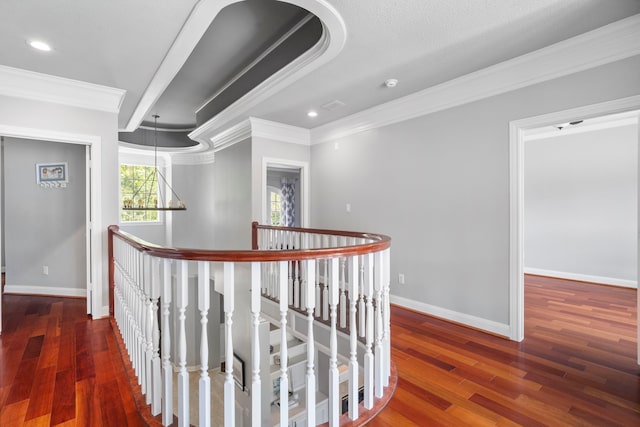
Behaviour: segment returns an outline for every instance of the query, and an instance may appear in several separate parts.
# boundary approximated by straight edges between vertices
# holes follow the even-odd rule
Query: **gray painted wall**
[[[547,271],[551,274],[557,273],[560,277],[589,276],[595,281],[611,284],[618,282],[637,282],[637,181],[638,155],[637,124],[577,134],[573,134],[525,142],[525,230],[525,268]]]
[[[210,249],[214,247],[213,239],[214,233],[214,175],[216,163],[212,164],[192,165],[176,165],[172,167],[173,182],[172,187],[185,202],[187,207],[186,211],[171,212],[173,227],[173,246],[177,247]]]
[[[640,94],[640,55],[628,59],[436,113],[340,139],[336,150],[333,142],[311,146],[311,194],[312,226],[386,233],[393,237],[391,255],[391,295],[417,304],[427,311],[435,309],[504,325],[509,322],[509,121]],[[398,273],[405,273],[406,285],[398,285]],[[352,213],[346,213],[345,203],[351,203]]]
[[[102,241],[102,249],[101,253],[96,254],[94,262],[102,289],[101,296],[101,305],[103,312],[93,314],[98,316],[107,314],[106,308],[108,301],[107,225],[118,223],[118,171],[117,114],[65,106],[53,103],[22,99],[0,95],[0,124],[13,127],[33,129],[44,134],[51,133],[57,136],[70,134],[79,135],[88,135],[100,138],[101,172],[100,180],[101,184],[100,194],[96,195],[100,200],[99,204],[102,223],[100,225]],[[15,207],[6,206],[6,214]]]
[[[86,202],[85,191],[85,146],[81,145],[11,138],[5,138],[5,159],[4,178],[6,186],[3,196],[7,208],[5,222],[6,281],[8,288],[31,286],[47,288],[86,290],[86,249],[85,216]],[[36,182],[35,164],[40,163],[50,163],[67,162],[69,181],[66,188],[42,188]],[[43,266],[48,266],[49,275],[43,274]]]

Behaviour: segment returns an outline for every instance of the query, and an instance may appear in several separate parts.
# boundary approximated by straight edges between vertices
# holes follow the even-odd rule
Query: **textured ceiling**
[[[338,56],[251,109],[248,114],[270,120],[311,128],[382,103],[538,49],[640,12],[640,0],[538,0],[532,1],[496,0],[366,0],[326,0],[344,20],[347,32],[346,44]],[[78,0],[1,0],[0,5],[0,64],[125,89],[127,93],[119,118],[121,128],[127,122],[171,45],[198,2],[194,0],[169,1],[135,0],[86,1]],[[191,116],[188,105],[196,105],[245,61],[244,53],[263,45],[265,39],[251,34],[260,24],[260,18],[256,17],[250,27],[220,23],[225,38],[211,41],[211,49],[227,48],[225,64],[215,64],[215,58],[194,58],[196,65],[188,72],[186,68],[184,81],[171,88],[156,106],[160,113],[180,125]],[[55,51],[45,54],[35,52],[26,45],[26,40],[33,37],[43,38],[53,45]],[[337,98],[346,105],[331,111],[324,110],[320,106]],[[385,88],[381,83],[390,76],[400,80],[396,89]],[[196,57],[207,51],[209,41],[196,46]],[[305,111],[315,107],[321,114],[315,119],[308,118]],[[284,13],[282,23],[292,18]],[[234,46],[240,51],[237,56],[232,53]],[[281,27],[277,24],[271,29],[277,32]]]

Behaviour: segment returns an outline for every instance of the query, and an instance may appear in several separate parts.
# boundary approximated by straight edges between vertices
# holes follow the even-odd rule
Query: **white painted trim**
[[[578,273],[566,272],[534,268],[524,267],[524,273],[527,274],[565,279],[584,282],[624,287],[629,288],[637,288],[637,281],[623,279],[599,276],[587,275]]]
[[[496,334],[503,336],[508,337],[510,330],[509,325],[474,316],[467,314],[428,304],[415,300],[389,294],[390,302],[397,305],[429,315],[466,325]]]
[[[311,135],[309,129],[299,127],[271,121],[250,117],[249,119],[251,126],[251,133],[253,137],[260,137],[273,140],[303,145],[310,146],[310,141]]]
[[[591,124],[581,125],[573,127],[565,128],[561,130],[557,129],[549,129],[548,131],[529,134],[529,132],[525,132],[524,139],[526,141],[531,141],[551,138],[555,138],[584,133],[627,126],[638,125],[638,117],[629,117],[627,118]]]
[[[325,29],[321,42],[284,67],[215,117],[189,134],[189,137],[204,144],[208,143],[209,134],[215,133],[215,129],[222,127],[246,113],[248,109],[267,99],[275,93],[332,59],[341,51],[346,41],[346,26],[335,8],[325,0],[282,0],[290,3],[302,7],[321,19]],[[240,0],[201,0],[196,5],[158,69],[124,130],[130,132],[136,129],[181,68],[219,12],[225,7]]]
[[[118,113],[124,98],[125,90],[44,74],[26,70],[0,65],[0,95],[23,98],[39,101],[61,104],[69,106],[114,113]]]
[[[640,13],[627,18],[538,50],[406,96],[312,129],[312,144],[328,142],[361,132],[396,123],[504,93],[578,72],[640,54]]]
[[[547,114],[509,122],[510,176],[510,245],[509,254],[510,264],[509,268],[510,318],[510,338],[515,341],[521,341],[524,337],[524,234],[523,230],[524,220],[524,182],[523,178],[524,170],[524,136],[525,130],[552,125],[556,123],[568,122],[576,120],[640,109],[640,95],[629,97]]]
[[[0,135],[10,137],[44,140],[65,143],[87,145],[91,146],[91,155],[92,163],[90,180],[91,184],[91,193],[97,196],[90,199],[90,208],[93,215],[93,222],[86,224],[86,232],[91,234],[92,248],[87,248],[93,255],[93,264],[90,268],[94,278],[87,286],[92,286],[94,291],[92,301],[91,314],[96,318],[94,314],[102,305],[103,279],[103,247],[102,212],[100,195],[102,194],[101,149],[102,140],[101,136],[69,133],[44,129],[4,125],[0,123]]]
[[[87,292],[86,289],[71,288],[60,286],[43,286],[21,285],[14,285],[6,284],[4,294],[18,294],[41,295],[51,296],[74,297],[86,297]]]
[[[177,165],[197,165],[210,164],[214,163],[215,159],[215,155],[213,151],[206,151],[208,152],[192,153],[175,153],[171,155],[172,164]]]
[[[309,162],[286,159],[263,157],[262,160],[261,187],[261,224],[270,224],[267,217],[267,211],[266,207],[267,201],[267,170],[269,166],[300,169],[301,182],[300,185],[303,191],[301,200],[302,210],[301,227],[309,227],[310,221],[310,166]]]
[[[215,135],[209,138],[215,152],[222,150],[251,137],[252,128],[250,119],[247,119],[235,125],[234,125]]]

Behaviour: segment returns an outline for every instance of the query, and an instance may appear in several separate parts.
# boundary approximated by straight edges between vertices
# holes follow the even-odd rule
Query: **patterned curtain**
[[[295,183],[290,183],[283,179],[281,183],[282,200],[281,209],[281,222],[283,226],[292,227],[295,223]]]

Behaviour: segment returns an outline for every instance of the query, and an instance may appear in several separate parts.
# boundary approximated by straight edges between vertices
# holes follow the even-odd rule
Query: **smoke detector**
[[[386,81],[385,79],[384,85],[388,88],[393,88],[397,86],[398,82],[398,80],[396,79],[387,79]]]

